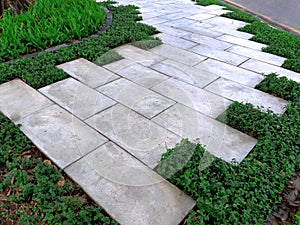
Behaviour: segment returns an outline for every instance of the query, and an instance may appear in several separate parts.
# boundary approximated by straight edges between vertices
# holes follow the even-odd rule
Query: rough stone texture
[[[122,225],[159,225],[157,224],[170,225],[179,224],[184,217],[195,205],[195,201],[187,196],[174,186],[143,165],[122,149],[112,143],[108,143],[72,165],[65,170],[68,175],[75,181],[100,205],[115,219]],[[115,168],[108,170],[106,168]]]
[[[72,78],[66,79],[40,89],[40,91],[56,103],[70,112],[74,115],[78,117],[83,120],[111,106],[117,103],[116,102],[100,93],[88,87],[77,81]]]
[[[237,162],[241,162],[253,148],[257,142],[257,140],[228,126],[185,106],[180,104],[176,104],[154,118],[152,120],[169,130],[184,138],[188,138],[191,140],[199,139],[200,143],[206,146],[207,150],[216,156],[230,163],[235,158]]]
[[[53,105],[30,115],[20,120],[21,129],[43,153],[49,157],[59,168],[63,168],[77,160],[106,142],[108,140],[93,129],[57,105]]]
[[[265,110],[269,109],[273,111],[274,113],[281,114],[285,111],[285,107],[288,101],[281,99],[260,91],[237,83],[224,78],[220,78],[209,85],[205,88],[206,90],[234,101],[245,102],[251,103],[255,106],[264,106]]]
[[[118,104],[90,118],[86,122],[103,134],[111,140],[116,143],[151,168],[155,168],[160,160],[163,153],[167,151],[167,148],[172,148],[180,141],[180,137],[171,132],[170,132],[138,114],[130,109],[119,104]]]
[[[148,118],[151,118],[167,108],[174,104],[175,102],[171,100],[152,91],[138,85],[123,78],[120,79],[99,88],[97,90],[102,93],[132,109]]]
[[[20,80],[17,79],[0,85],[0,111],[15,123],[26,116],[37,111],[52,105],[53,103],[48,99]]]
[[[120,77],[103,68],[92,63],[85,59],[80,58],[80,59],[75,60],[70,62],[59,65],[58,68],[62,69],[71,76],[92,88],[94,88],[102,85],[116,79]]]
[[[267,45],[252,41],[243,39],[244,38],[235,37],[227,34],[217,38],[219,40],[221,40],[230,43],[242,46],[253,49],[257,50],[261,50],[263,47],[267,47]]]
[[[184,49],[188,49],[197,45],[197,43],[187,40],[163,33],[161,33],[153,36],[160,38],[163,42],[164,43],[177,47]]]

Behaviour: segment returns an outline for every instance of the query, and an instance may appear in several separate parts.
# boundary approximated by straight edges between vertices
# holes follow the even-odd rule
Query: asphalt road
[[[300,34],[300,0],[231,0],[231,1],[239,4],[246,7],[251,10],[271,18],[274,22],[278,22],[284,25],[286,25],[299,31]]]

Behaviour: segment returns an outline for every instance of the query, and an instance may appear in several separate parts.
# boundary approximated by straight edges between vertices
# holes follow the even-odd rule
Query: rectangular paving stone
[[[242,68],[230,65],[226,63],[222,62],[213,59],[209,59],[202,62],[195,66],[197,68],[209,68],[209,71],[217,76],[220,76],[236,82],[250,87],[254,87],[261,82],[264,78],[262,75]]]
[[[139,64],[135,63],[136,64],[133,64],[128,67],[122,69],[117,72],[120,76],[124,77],[131,81],[140,85],[146,88],[150,88],[158,84],[167,79],[169,79],[169,77],[165,75],[154,70]]]
[[[212,4],[214,5],[211,5],[205,6],[205,10],[209,11],[220,10],[224,9],[225,7],[224,6],[216,5]]]
[[[206,45],[211,47],[217,49],[223,50],[228,48],[232,46],[233,45],[227,42],[223,41],[222,41],[209,37],[193,33],[182,37],[184,38],[184,39],[195,42],[199,44]],[[193,45],[192,47],[194,47]]]
[[[205,86],[215,80],[219,77],[212,73],[210,71],[208,67],[197,68],[185,65],[181,63],[171,60],[166,60],[164,61],[156,64],[152,66],[152,68],[160,72],[177,79],[201,88]]]
[[[19,121],[21,125],[21,129],[28,138],[48,157],[60,168],[64,168],[71,163],[77,160],[106,142],[108,140],[93,129],[57,105],[53,105],[23,118]]]
[[[177,12],[172,12],[161,16],[162,18],[170,20],[175,20],[185,18],[191,19],[189,18],[191,15],[191,13],[190,12],[186,13],[187,12],[175,11]]]
[[[195,21],[200,21],[214,17],[215,17],[215,15],[208,13],[200,13],[202,14],[197,14],[187,17],[188,19],[197,20]]]
[[[188,34],[190,32],[186,31],[185,31],[181,29],[175,28],[161,24],[157,24],[155,27],[161,32],[169,35],[177,37],[181,37]]]
[[[210,28],[210,30],[220,32],[231,35],[232,36],[238,37],[240,38],[247,39],[247,40],[253,37],[253,34],[250,34],[245,32],[237,31],[235,27],[233,26],[228,25],[226,26],[220,26],[216,25],[218,26],[214,26]]]
[[[95,64],[90,62],[85,59],[81,58],[76,60],[62,64],[58,66],[57,67],[63,70],[71,76],[92,88],[98,87],[113,80],[118,79],[119,77],[111,72]]]
[[[216,39],[221,40],[230,43],[242,46],[253,49],[258,50],[260,51],[263,47],[267,47],[267,45],[252,41],[243,39],[243,38],[236,37],[229,35],[226,34]]]
[[[117,103],[116,102],[100,93],[88,87],[77,81],[72,78],[66,79],[40,89],[38,90],[41,92],[53,101],[76,116],[83,120]]]
[[[197,45],[197,43],[177,37],[163,33],[158,34],[154,35],[154,37],[157,37],[161,39],[163,43],[167,44],[184,49],[188,49],[192,47]]]
[[[205,89],[211,92],[229,99],[233,101],[237,101],[241,102],[250,103],[256,106],[263,106],[264,110],[271,109],[275,114],[280,114],[284,113],[287,102],[284,100],[266,93],[237,83],[224,78],[220,78],[212,83],[213,84],[208,85]]]
[[[104,65],[103,67],[115,73],[117,73],[121,70],[125,68],[131,66],[129,65],[135,64],[135,62],[131,60],[127,59],[120,59],[122,60],[115,61],[111,63]]]
[[[211,37],[215,38],[223,35],[224,34],[210,29],[206,29],[209,28],[202,25],[204,24],[200,23],[193,23],[195,24],[191,24],[188,26],[177,26],[178,29],[181,29],[190,32],[198,34],[204,36]],[[188,35],[189,33],[185,34]]]
[[[148,118],[151,118],[167,108],[174,104],[175,102],[150,90],[138,85],[123,78],[115,81],[101,87],[96,90],[111,98],[118,102],[119,102],[141,114]]]
[[[192,109],[181,104],[176,104],[151,120],[155,122],[169,130],[184,138],[188,138],[190,140],[194,140],[199,139],[200,144],[205,145],[205,149],[214,155],[230,163],[235,158],[237,162],[241,162],[253,148],[257,142],[257,140],[249,136],[226,125],[200,113]]]
[[[65,171],[76,183],[78,183],[91,198],[105,209],[108,214],[122,225],[156,225],[160,224],[167,225],[175,225],[179,224],[194,206],[196,202],[190,198],[173,185],[152,171],[130,155],[113,143],[110,142],[68,167]]]
[[[225,51],[231,52],[251,58],[266,62],[274,65],[281,66],[284,62],[287,59],[285,58],[271,54],[268,53],[255,50],[240,46],[233,46],[228,49]]]
[[[131,45],[124,45],[113,49],[125,58],[130,60],[141,64],[145,66],[150,66],[165,59],[164,57],[157,55],[139,48],[135,47]]]
[[[204,56],[219,60],[226,63],[234,65],[236,65],[236,66],[244,62],[250,58],[247,58],[247,57],[232,53],[227,52],[222,50],[216,49],[205,45],[201,45],[201,44],[190,49],[191,51],[201,55]]]
[[[126,107],[120,104],[118,104],[110,108],[97,114],[85,121],[91,126],[98,130],[98,131],[123,148],[128,152],[152,169],[156,167],[161,158],[162,154],[166,152],[168,148],[174,147],[181,139],[180,137],[156,124],[149,120]]]
[[[231,12],[233,11],[228,10],[220,9],[218,10],[209,11],[211,12],[209,13],[216,15],[220,15],[218,16],[223,15]]]
[[[142,21],[139,22],[141,23],[148,24],[154,26],[152,25],[161,24],[167,22],[169,22],[169,20],[162,17],[153,17],[155,18],[146,19]]]
[[[162,23],[165,25],[173,27],[184,26],[190,26],[188,25],[198,22],[196,21],[191,19],[185,18],[181,18],[183,19],[173,20],[172,20],[168,22]]]
[[[245,22],[232,19],[223,17],[215,17],[208,19],[202,22],[213,24],[219,26],[226,26],[228,25],[233,26],[237,29],[238,28],[243,27],[248,24],[246,23]]]
[[[187,65],[192,66],[197,64],[206,59],[208,57],[201,56],[197,54],[193,53],[189,51],[184,50],[180,48],[175,47],[167,44],[163,44],[151,49],[152,50],[149,51],[154,53],[173,60]]]
[[[200,88],[191,85],[181,81],[171,78],[151,89],[173,100],[191,108],[208,116],[215,118],[226,110],[228,106],[233,102],[223,97],[219,96]]]
[[[4,83],[0,85],[0,111],[6,116],[14,122],[17,122],[24,117],[30,114],[52,105],[53,103],[48,99],[29,86],[19,79],[17,79]]]
[[[300,82],[300,74],[283,68],[253,59],[251,59],[246,62],[240,65],[240,67],[259,73],[269,74],[272,73],[278,73],[280,77],[281,76],[284,76],[288,78],[297,82]]]
[[[150,11],[152,12],[144,13],[142,15],[143,20],[147,20],[153,18],[161,16],[163,16],[163,14],[155,11]]]

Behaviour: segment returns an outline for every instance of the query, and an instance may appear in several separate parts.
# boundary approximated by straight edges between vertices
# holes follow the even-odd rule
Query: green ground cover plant
[[[63,43],[72,39],[79,39],[97,31],[105,20],[106,16],[104,9],[99,7],[99,6],[94,0],[85,0],[87,1],[75,0],[70,1],[68,0],[36,0],[34,4],[30,6],[27,12],[21,12],[15,16],[11,11],[7,10],[3,15],[3,17],[0,21],[0,62],[6,61],[10,59],[16,58],[23,54],[31,53],[37,50],[43,50],[47,47]]]
[[[282,67],[296,72],[300,72],[300,37],[297,36],[282,30],[276,29],[261,21],[255,17],[248,14],[240,11],[237,9],[227,5],[220,1],[216,0],[195,0],[197,4],[205,6],[213,4],[218,5],[224,6],[228,9],[234,11],[221,15],[225,17],[243,21],[250,23],[244,27],[237,30],[253,34],[255,35],[249,40],[251,40],[262,43],[269,45],[261,50],[262,51],[281,56],[287,58],[282,66]]]
[[[248,156],[239,164],[234,163],[230,164],[216,157],[208,167],[202,167],[201,162],[202,157],[207,153],[204,146],[184,140],[174,148],[169,150],[163,156],[158,168],[159,173],[169,178],[172,183],[178,186],[197,201],[197,207],[191,213],[187,219],[187,224],[191,225],[208,224],[264,224],[272,211],[276,210],[276,205],[281,201],[279,193],[283,190],[291,176],[300,169],[300,84],[282,77],[272,74],[256,87],[271,94],[279,96],[289,101],[286,112],[282,115],[277,115],[269,111],[265,112],[248,104],[234,102],[219,119],[231,126],[258,139],[258,143]],[[187,156],[189,160],[186,164]]]

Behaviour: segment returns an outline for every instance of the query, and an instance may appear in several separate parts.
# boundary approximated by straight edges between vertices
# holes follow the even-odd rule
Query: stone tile
[[[188,25],[198,22],[196,21],[191,19],[185,18],[181,18],[183,19],[174,20],[168,21],[170,22],[166,22],[163,24],[171,27],[186,26],[190,26]]]
[[[161,158],[162,154],[166,152],[168,148],[174,147],[181,139],[180,137],[169,131],[161,127],[149,120],[126,107],[122,105],[118,104],[86,120],[89,125],[93,127],[134,156],[140,160],[152,169],[156,167]]]
[[[201,55],[204,56],[219,60],[229,64],[236,65],[236,66],[244,62],[250,58],[236,54],[232,53],[231,53],[213,48],[205,45],[201,45],[201,44],[189,49],[193,52]]]
[[[182,37],[184,38],[184,39],[195,42],[199,44],[201,44],[209,46],[213,48],[220,49],[218,50],[223,50],[228,48],[232,46],[232,44],[209,37],[193,33]],[[193,45],[192,47],[194,47]]]
[[[131,60],[127,59],[120,59],[122,60],[115,61],[111,63],[104,65],[103,67],[115,73],[118,73],[119,71],[132,65],[136,63],[135,62]]]
[[[231,12],[233,11],[228,10],[220,9],[218,10],[209,11],[211,12],[209,13],[216,15],[220,15],[218,16],[223,15]]]
[[[187,17],[188,19],[197,20],[195,21],[200,21],[211,18],[215,17],[215,15],[208,13],[200,13],[202,14],[197,14]]]
[[[161,13],[159,13],[155,11],[149,11],[151,12],[144,13],[142,14],[143,20],[146,20],[161,16],[163,16],[163,14]]]
[[[120,79],[99,88],[97,90],[107,96],[119,102],[141,114],[148,118],[151,118],[175,103],[171,100],[166,98],[152,91],[138,85],[123,78]]]
[[[208,59],[194,67],[199,68],[209,68],[209,71],[217,76],[219,76],[232,80],[236,82],[250,87],[254,87],[261,82],[264,78],[263,76],[257,73],[244,69],[234,66],[212,59]]]
[[[267,47],[267,45],[252,41],[243,39],[244,38],[235,37],[227,34],[217,38],[219,40],[226,41],[226,42],[242,46],[253,49],[258,50],[260,51],[263,47]]]
[[[154,37],[157,37],[161,39],[163,43],[167,44],[184,49],[188,49],[197,45],[197,43],[187,40],[170,35],[163,33],[158,34],[154,35]]]
[[[222,33],[229,34],[229,35],[245,39],[249,39],[253,37],[255,35],[251,34],[245,32],[237,31],[235,27],[234,26],[232,27],[229,25],[225,26],[214,26],[210,28],[210,30],[215,31]]]
[[[63,168],[72,163],[93,150],[106,142],[107,139],[72,115],[57,105],[53,105],[30,115],[20,120],[21,129],[30,140],[48,157],[59,167]]]
[[[163,74],[142,65],[136,63],[131,65],[116,72],[118,73],[118,74],[146,88],[150,88],[156,85],[169,78],[169,77]]]
[[[195,65],[206,59],[207,57],[200,56],[196,54],[189,51],[184,50],[180,48],[175,47],[167,44],[163,44],[152,49],[149,51],[154,53],[181,63],[191,66]]]
[[[216,5],[208,5],[210,6],[205,6],[205,8],[208,12],[209,11],[221,10],[225,8],[224,6]]]
[[[233,46],[226,51],[231,52],[241,55],[242,55],[255,59],[269,63],[274,65],[281,66],[284,62],[287,59],[282,57],[267,53],[255,50],[240,46]]]
[[[204,26],[200,23],[201,24],[195,23],[197,24],[192,24],[188,26],[178,26],[177,28],[190,32],[195,33],[200,35],[210,37],[214,37],[212,38],[218,37],[223,35],[224,34],[210,29],[206,29],[209,27]],[[187,33],[186,35],[183,36],[187,36],[191,33]]]
[[[191,13],[187,13],[179,11],[177,11],[175,12],[163,15],[161,17],[168,20],[173,20],[171,21],[185,18],[191,19],[189,18],[191,15]]]
[[[72,78],[66,79],[47,86],[38,90],[56,103],[76,116],[83,120],[111,106],[117,103],[116,102],[100,93],[88,87],[77,81]]]
[[[184,64],[170,60],[166,60],[162,62],[154,65],[152,68],[160,72],[168,75],[172,77],[185,82],[201,88],[205,86],[218,78],[219,77],[214,75],[216,74],[211,73],[208,67],[197,68],[184,65]]]
[[[169,130],[181,136],[190,140],[194,140],[198,139],[201,144],[205,145],[206,150],[218,157],[230,163],[235,158],[239,163],[244,159],[253,148],[257,142],[257,140],[224,124],[217,121],[181,104],[176,104],[154,118],[152,120]]]
[[[208,19],[202,22],[213,24],[219,26],[226,26],[228,25],[233,26],[237,29],[238,28],[243,27],[248,24],[246,23],[245,22],[232,19],[223,17],[215,17]]]
[[[194,206],[195,202],[177,188],[138,161],[122,149],[112,143],[108,143],[67,168],[65,171],[73,180],[81,186],[84,190],[93,200],[104,208],[109,215],[123,225],[142,225],[140,224],[155,225],[159,224],[170,225],[179,224]]]
[[[165,19],[162,17],[154,17],[156,18],[152,18],[141,21],[139,22],[151,25],[161,24],[167,22],[169,22],[169,20]]]
[[[162,32],[169,35],[177,37],[181,37],[186,35],[190,33],[188,31],[180,30],[182,29],[172,28],[172,27],[161,24],[157,24],[155,27],[161,32]]]
[[[131,45],[124,45],[113,49],[125,58],[130,60],[141,64],[145,66],[150,66],[165,59],[164,57],[157,55],[139,48],[135,47]]]
[[[188,84],[171,78],[156,86],[152,89],[157,92],[174,100],[175,101],[180,103],[191,108],[208,116],[215,118],[226,110],[226,109],[232,102],[220,96],[214,94],[207,91]]]
[[[205,89],[211,92],[229,99],[233,101],[237,101],[241,102],[250,103],[256,106],[264,106],[265,110],[270,109],[276,114],[280,114],[284,113],[287,101],[281,99],[260,91],[237,83],[224,78],[221,78],[206,87]]]
[[[59,65],[58,68],[62,69],[71,76],[92,88],[94,88],[102,85],[118,78],[120,78],[118,76],[103,68],[94,64],[85,59],[81,58],[76,60]]]
[[[50,100],[45,97],[19,79],[16,79],[11,81],[4,83],[0,85],[0,111],[15,123],[24,117],[30,114],[40,110],[49,106],[53,104]]]

